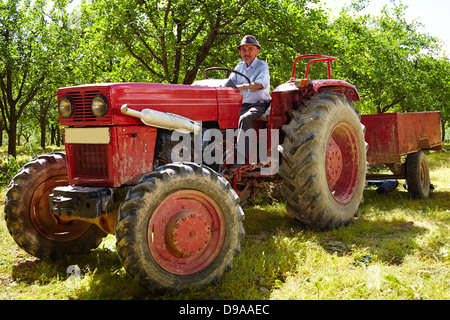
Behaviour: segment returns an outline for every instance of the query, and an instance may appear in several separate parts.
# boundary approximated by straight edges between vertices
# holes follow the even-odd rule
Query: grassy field
[[[246,237],[243,241],[241,254],[234,260],[233,269],[224,275],[222,281],[203,290],[190,290],[172,295],[154,296],[149,294],[135,284],[123,269],[115,250],[115,237],[107,236],[99,248],[87,255],[68,257],[55,262],[37,259],[27,254],[17,246],[9,234],[4,219],[2,205],[0,223],[0,300],[40,300],[63,299],[67,300],[158,299],[180,300],[184,299],[227,300],[231,299],[260,300],[448,300],[450,296],[450,240],[450,153],[448,144],[445,152],[434,152],[427,155],[434,189],[428,200],[412,200],[400,181],[397,190],[385,195],[379,195],[373,186],[366,188],[360,214],[350,226],[327,232],[319,233],[301,229],[286,211],[283,203],[270,203],[261,197],[258,204],[244,205]],[[74,265],[79,268],[80,276],[74,277],[67,273],[68,267]],[[5,189],[3,185],[0,199],[3,203]]]

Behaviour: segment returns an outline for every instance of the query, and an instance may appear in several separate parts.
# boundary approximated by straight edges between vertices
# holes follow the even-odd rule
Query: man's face
[[[260,50],[255,46],[254,45],[250,45],[246,44],[248,45],[242,45],[239,51],[240,54],[244,62],[249,66],[254,60],[258,55]]]

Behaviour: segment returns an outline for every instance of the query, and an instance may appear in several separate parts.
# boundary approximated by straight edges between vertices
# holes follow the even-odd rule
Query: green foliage
[[[16,157],[10,156],[12,155],[2,153],[0,157],[0,188],[10,185],[9,184],[12,179],[23,166],[32,159],[37,157],[44,150],[39,150],[31,143],[25,143],[20,149],[20,155]]]
[[[90,48],[97,65],[108,63],[111,68],[102,68],[100,79],[116,80],[129,79],[142,79],[153,82],[183,83],[188,84],[201,76],[200,70],[213,66],[234,67],[240,58],[235,48],[244,34],[255,34],[263,47],[259,56],[270,64],[271,82],[273,88],[289,79],[293,61],[297,55],[308,53],[319,53],[338,56],[339,60],[333,64],[333,77],[351,82],[357,86],[363,100],[359,107],[363,113],[405,112],[441,110],[444,123],[448,121],[448,101],[450,65],[448,58],[444,56],[438,39],[420,32],[420,21],[407,22],[405,16],[406,7],[396,1],[384,9],[379,16],[360,16],[354,13],[368,5],[368,1],[355,1],[334,19],[329,16],[324,5],[315,1],[250,0],[228,1],[202,1],[187,0],[179,2],[137,1],[97,1],[85,4],[82,10],[84,25],[82,34]],[[326,77],[325,68],[313,66],[310,77],[321,78]],[[297,77],[301,77],[302,65],[300,65]]]
[[[63,44],[66,40],[64,26],[65,13],[63,8],[68,4],[64,1],[56,1],[49,4],[45,1],[8,0],[0,2],[0,86],[2,94],[0,96],[0,107],[2,118],[1,129],[8,132],[8,151],[10,155],[16,156],[16,137],[19,126],[19,121],[37,94],[46,89],[56,89],[59,77],[59,66],[61,65],[69,47]]]
[[[99,37],[117,45],[131,57],[135,58],[155,82],[178,83],[190,84],[194,81],[198,71],[210,54],[212,48],[221,48],[232,32],[246,21],[245,10],[248,0],[224,1],[192,1],[188,0],[172,2],[150,1],[133,1],[95,1],[92,5],[84,7],[85,12],[90,13],[88,19],[95,17],[84,30],[93,37],[95,42],[100,43],[95,38]]]
[[[18,156],[14,157],[6,153],[4,147],[0,147],[0,190],[1,190],[8,186],[10,182],[17,172],[27,163],[38,156],[42,154],[53,152],[60,152],[64,151],[64,147],[58,147],[52,146],[46,149],[39,148],[35,144],[31,143],[25,143],[17,148],[17,155]]]
[[[330,17],[325,3],[315,0],[288,1],[284,0],[236,0],[212,1],[185,0],[181,1],[83,0],[81,6],[71,12],[67,11],[68,0],[51,1],[8,0],[0,2],[0,71],[2,123],[0,128],[7,131],[11,155],[15,153],[16,134],[22,126],[33,133],[41,132],[41,146],[45,146],[46,130],[58,120],[55,105],[55,92],[58,87],[98,82],[120,82],[135,81],[189,84],[202,77],[202,70],[213,66],[234,67],[240,58],[235,47],[246,33],[257,36],[262,46],[260,57],[269,63],[272,89],[290,78],[293,60],[300,54],[315,53],[338,56],[339,60],[332,64],[332,77],[352,82],[359,90],[362,100],[358,107],[364,113],[387,112],[406,112],[440,110],[444,124],[449,121],[450,61],[441,48],[439,39],[421,32],[419,21],[407,22],[405,16],[407,8],[398,1],[393,1],[377,16],[357,14],[370,0],[354,1],[335,18]],[[311,68],[311,77],[315,79],[326,77],[325,68],[318,65]],[[301,77],[305,66],[299,64],[297,77]],[[36,121],[29,123],[25,118],[36,117]]]
[[[405,7],[398,5],[390,11],[386,8],[382,11],[380,16],[353,16],[348,12],[341,12],[340,16],[333,22],[332,37],[330,45],[334,43],[334,54],[339,57],[341,62],[337,67],[337,73],[339,77],[347,79],[358,87],[362,100],[363,108],[365,113],[404,112],[409,112],[431,110],[438,110],[444,106],[434,99],[437,95],[441,95],[448,91],[448,87],[441,89],[432,84],[436,81],[435,75],[440,79],[447,77],[446,70],[450,70],[450,64],[448,60],[439,56],[439,45],[436,39],[430,36],[419,32],[420,23],[416,22],[408,23],[404,17]],[[429,63],[442,63],[440,71]],[[431,69],[436,70],[430,78]]]
[[[0,159],[0,185],[8,185],[11,180],[22,166],[24,165],[24,163],[17,161],[16,158],[10,155],[3,155]]]

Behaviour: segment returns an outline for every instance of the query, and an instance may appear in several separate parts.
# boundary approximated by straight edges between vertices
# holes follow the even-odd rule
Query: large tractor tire
[[[173,163],[161,167],[143,177],[140,183],[130,190],[125,201],[121,206],[119,212],[119,220],[116,226],[117,251],[125,269],[137,283],[151,292],[159,293],[179,291],[191,287],[202,287],[220,280],[224,272],[230,270],[233,258],[240,252],[240,238],[244,235],[243,222],[244,215],[239,203],[239,198],[226,180],[210,168],[192,163]]]
[[[53,153],[36,158],[21,168],[11,182],[5,198],[5,218],[8,230],[17,244],[28,253],[39,258],[47,257],[54,259],[64,255],[80,254],[85,253],[99,245],[106,234],[96,225],[77,220],[66,222],[58,220],[58,218],[51,214],[48,197],[57,186],[68,186],[68,178],[65,153]]]
[[[425,153],[421,150],[417,151],[417,152],[407,155],[406,160],[406,182],[408,187],[408,191],[413,198],[420,199],[425,199],[429,197],[430,187],[430,178],[428,165]]]
[[[340,94],[324,92],[305,99],[297,110],[290,110],[291,122],[282,128],[285,135],[284,143],[280,148],[283,158],[279,172],[283,180],[281,191],[287,200],[287,211],[297,219],[303,227],[320,231],[328,230],[349,224],[357,213],[359,206],[363,199],[363,193],[365,186],[366,164],[366,155],[365,128],[360,121],[360,113],[353,106],[353,102]]]

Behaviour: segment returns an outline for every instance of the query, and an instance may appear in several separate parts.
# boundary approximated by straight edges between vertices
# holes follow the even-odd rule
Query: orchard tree
[[[38,96],[34,100],[33,105],[29,108],[32,113],[33,118],[36,119],[39,124],[40,140],[40,144],[41,148],[45,149],[46,145],[46,140],[47,124],[49,121],[50,112],[52,109],[56,109],[56,90],[54,90],[54,87],[47,87],[39,92]]]
[[[110,38],[104,28],[109,22],[102,21],[106,18],[100,13],[93,9],[100,5],[97,1],[95,4],[87,3],[83,0],[81,6],[74,9],[70,14],[67,21],[68,29],[68,34],[64,37],[71,38],[71,45],[68,53],[61,65],[60,79],[57,82],[62,86],[78,85],[90,83],[111,82],[148,81],[151,79],[140,63],[129,54],[126,47],[119,41]]]
[[[235,33],[241,24],[245,23],[245,17],[241,16],[248,0],[226,1],[207,0],[201,1],[183,0],[179,1],[135,0],[104,0],[94,2],[86,7],[86,13],[91,17],[96,17],[96,24],[91,27],[93,34],[98,34],[105,40],[111,42],[119,41],[130,55],[137,60],[154,79],[159,82],[189,84],[193,82],[200,67],[207,57],[211,48],[222,45],[232,33]]]
[[[416,89],[419,93],[411,96],[410,100],[405,104],[410,108],[403,110],[408,112],[413,111],[440,111],[441,115],[441,127],[442,141],[446,140],[445,129],[450,120],[450,61],[448,57],[444,56],[437,56],[429,54],[430,55],[423,55],[415,62],[417,73]]]
[[[379,113],[397,111],[418,111],[443,108],[443,102],[429,103],[429,98],[436,92],[437,84],[445,82],[442,76],[428,78],[423,76],[428,64],[439,65],[437,55],[442,51],[436,38],[419,32],[420,22],[408,22],[405,17],[406,7],[395,0],[391,1],[391,8],[385,7],[378,16],[359,16],[354,12],[364,8],[370,1],[365,0],[353,1],[350,7],[345,7],[336,19],[331,19],[320,2],[312,0],[285,1],[281,0],[238,0],[234,1],[184,0],[180,1],[134,0],[98,0],[85,3],[82,9],[84,19],[83,36],[87,41],[81,44],[82,54],[77,54],[78,58],[91,56],[92,69],[100,70],[101,77],[112,81],[128,79],[156,82],[191,84],[198,76],[200,70],[212,66],[223,66],[233,68],[240,59],[235,47],[246,33],[255,35],[262,46],[260,57],[268,62],[271,74],[271,82],[273,87],[289,79],[293,60],[300,54],[313,53],[338,56],[339,60],[333,64],[333,76],[356,84],[362,98],[361,108],[364,113]],[[323,66],[312,66],[312,75],[316,77],[325,76]],[[305,69],[300,64],[297,69],[301,72]]]
[[[326,45],[328,40],[324,35],[324,30],[327,30],[329,21],[325,10],[320,6],[314,5],[320,1],[304,1],[306,0],[292,1],[269,0],[267,1],[252,1],[248,7],[249,15],[251,17],[243,27],[243,34],[255,34],[258,38],[262,48],[260,55],[269,64],[271,77],[271,83],[274,88],[290,79],[294,60],[299,55],[315,53],[316,54],[328,54]],[[299,61],[297,71],[297,77],[302,77],[305,70],[304,61]],[[235,49],[232,45],[232,53],[235,57],[240,58]],[[233,39],[237,44],[241,39],[237,37]],[[318,78],[321,74],[314,73]],[[320,65],[318,69],[325,69]]]
[[[99,0],[84,5],[84,15],[95,22],[87,29],[104,42],[117,43],[116,52],[122,48],[142,66],[154,82],[191,84],[195,80],[200,70],[212,66],[225,66],[233,68],[239,59],[236,47],[245,34],[253,34],[258,38],[263,46],[262,56],[274,64],[272,69],[285,71],[286,61],[289,61],[289,69],[296,54],[316,42],[311,37],[318,19],[324,20],[319,11],[308,4],[319,1],[313,0],[300,0],[295,2],[275,0],[260,1],[252,0],[219,1],[215,0],[183,0],[179,1],[137,0]],[[309,21],[309,30],[302,28],[302,21]],[[297,34],[301,29],[303,34],[308,34],[308,39],[302,39],[302,34]],[[283,52],[282,57],[276,55]]]
[[[354,6],[344,8],[338,17],[326,31],[328,40],[328,53],[340,57],[336,64],[336,76],[351,82],[358,87],[362,100],[359,107],[365,113],[441,111],[443,140],[445,133],[445,126],[449,118],[449,61],[442,49],[439,39],[418,31],[421,24],[417,21],[407,22],[404,16],[406,7],[393,1],[393,8],[385,7],[379,16],[366,15],[362,17],[352,13],[354,9],[359,10],[365,6],[368,1],[355,1]]]
[[[401,110],[403,105],[413,96],[421,94],[417,89],[417,66],[416,62],[422,55],[424,51],[436,46],[436,42],[431,36],[417,32],[419,24],[415,22],[409,23],[404,19],[404,6],[395,6],[391,12],[386,8],[382,11],[380,16],[372,16],[368,15],[359,17],[351,16],[347,11],[342,11],[330,31],[331,36],[330,49],[339,59],[337,71],[340,76],[348,79],[357,86],[362,97],[364,108],[367,113],[382,113],[394,110]]]
[[[60,35],[65,26],[62,22],[65,16],[64,9],[68,2],[58,1],[51,6],[44,0],[7,0],[0,2],[0,105],[3,127],[8,132],[8,153],[15,157],[18,122],[23,114],[25,109],[42,89],[46,79],[52,76],[60,62],[59,57],[63,56],[63,50],[67,48],[67,43],[61,42],[62,39]]]

